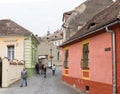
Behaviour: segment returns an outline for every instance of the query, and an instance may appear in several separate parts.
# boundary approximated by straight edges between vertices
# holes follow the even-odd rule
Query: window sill
[[[87,67],[82,67],[83,70],[89,70],[91,68]]]
[[[69,67],[64,67],[65,69],[69,69]]]

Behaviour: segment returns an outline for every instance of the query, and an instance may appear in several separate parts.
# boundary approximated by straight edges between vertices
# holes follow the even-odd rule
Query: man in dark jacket
[[[27,86],[27,76],[28,76],[26,68],[25,67],[21,73],[21,81],[20,88],[21,86],[22,88],[25,81],[25,86]]]
[[[36,72],[38,75],[39,73],[39,66],[38,62],[35,66]]]

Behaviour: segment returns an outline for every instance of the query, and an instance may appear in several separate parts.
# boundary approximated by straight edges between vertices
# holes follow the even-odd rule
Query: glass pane
[[[84,44],[83,47],[83,61],[84,65],[83,63],[84,66],[82,67],[88,67],[88,65],[89,61],[88,63],[89,58],[88,60],[89,56],[89,44],[87,43],[88,44]]]
[[[11,60],[15,59],[14,58],[14,46],[7,46],[8,48],[8,56],[7,57]]]

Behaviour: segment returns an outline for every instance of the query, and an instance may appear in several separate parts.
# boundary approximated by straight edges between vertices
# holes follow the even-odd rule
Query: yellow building
[[[7,57],[9,64],[19,63],[21,60],[24,64],[23,65],[27,68],[29,76],[30,76],[34,75],[35,71],[34,72],[35,65],[38,61],[38,50],[37,52],[38,48],[39,42],[35,36],[34,37],[33,33],[22,27],[16,23],[11,20],[4,19],[6,20],[0,20],[0,51],[1,49],[0,54],[0,58],[1,56],[2,60]],[[3,78],[2,78],[4,74],[3,74],[5,70],[2,68],[4,64],[0,64],[0,66],[2,70],[0,70],[0,85],[2,82]],[[14,71],[16,71],[15,69]]]

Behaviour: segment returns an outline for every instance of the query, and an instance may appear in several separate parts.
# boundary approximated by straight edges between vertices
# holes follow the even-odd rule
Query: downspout
[[[116,46],[115,42],[116,44],[115,36],[115,32],[111,30],[110,31],[106,25],[106,31],[110,33],[112,33],[112,38],[113,46],[112,44],[113,48],[113,94],[117,94],[117,87],[116,74]]]

